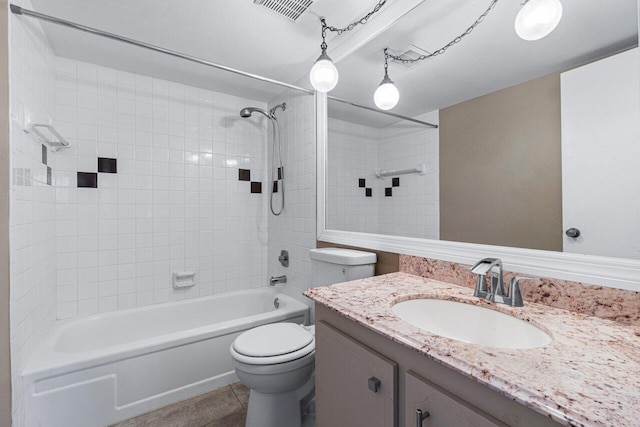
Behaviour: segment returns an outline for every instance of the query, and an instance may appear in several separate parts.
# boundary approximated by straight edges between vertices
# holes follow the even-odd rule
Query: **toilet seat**
[[[315,340],[314,336],[307,327],[291,323],[277,323],[258,327],[245,332],[236,338],[230,349],[233,358],[240,362],[255,365],[265,365],[285,363],[304,357],[315,350]]]

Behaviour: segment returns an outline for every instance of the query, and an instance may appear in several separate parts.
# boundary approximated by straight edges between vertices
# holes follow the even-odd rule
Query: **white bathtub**
[[[230,345],[241,332],[259,325],[283,321],[301,323],[308,322],[308,306],[274,290],[264,288],[224,294],[200,299],[169,303],[59,322],[45,339],[23,372],[27,426],[84,427],[108,425],[237,381],[229,352]],[[274,307],[274,298],[279,298],[279,309]]]

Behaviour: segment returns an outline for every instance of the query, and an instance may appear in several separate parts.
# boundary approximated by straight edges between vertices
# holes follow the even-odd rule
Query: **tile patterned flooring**
[[[151,412],[115,424],[110,427],[244,427],[247,406],[249,398],[249,389],[238,382],[186,400],[163,407]]]

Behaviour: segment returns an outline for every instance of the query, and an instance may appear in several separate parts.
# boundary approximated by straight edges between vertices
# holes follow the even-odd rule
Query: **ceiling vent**
[[[255,4],[259,5],[293,21],[296,21],[309,7],[313,2],[313,0],[254,0]]]
[[[393,51],[389,50],[389,54],[390,53],[403,59],[410,60],[414,60],[418,58],[423,55],[430,55],[430,52],[424,50],[414,45],[410,45],[407,47],[399,51]],[[390,62],[397,65],[401,66],[407,69],[413,68],[425,62],[427,60],[416,62],[410,63],[406,63],[398,61],[392,59]]]

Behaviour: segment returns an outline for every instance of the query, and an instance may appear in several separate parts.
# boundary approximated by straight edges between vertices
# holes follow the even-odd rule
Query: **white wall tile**
[[[75,286],[77,303],[74,310],[67,304],[74,294],[71,287],[59,291],[60,313],[67,317],[117,310],[180,299],[208,295],[221,290],[248,288],[266,284],[266,238],[257,229],[266,222],[266,194],[251,194],[248,182],[238,182],[238,168],[252,168],[252,179],[263,181],[266,167],[266,123],[237,120],[241,103],[266,108],[265,104],[143,76],[57,57],[57,74],[60,78],[56,91],[56,109],[62,118],[79,131],[75,153],[62,153],[59,166],[69,174],[60,176],[60,183],[71,186],[74,171],[97,172],[97,156],[118,158],[118,174],[98,174],[98,189],[74,189],[58,193],[58,202],[67,206],[65,212],[76,212],[76,218],[59,216],[58,238],[64,253],[57,258],[64,269],[65,285]],[[177,269],[198,270],[198,285],[188,292],[172,290],[170,273]],[[224,225],[225,233],[200,235],[213,230],[220,211],[232,216]],[[226,132],[228,122],[239,129],[233,132]],[[246,269],[247,253],[251,255],[252,268]],[[215,146],[222,147],[214,157]],[[218,179],[225,185],[214,185]]]
[[[308,253],[310,249],[315,247],[315,218],[316,212],[315,185],[315,143],[314,98],[310,95],[287,91],[269,103],[271,107],[284,101],[287,105],[286,111],[277,111],[281,130],[283,149],[283,163],[285,170],[286,204],[284,211],[281,215],[275,216],[269,213],[268,220],[268,266],[269,276],[287,275],[287,284],[277,286],[285,293],[311,306],[310,300],[302,296],[302,292],[311,287],[311,271]],[[278,257],[282,249],[289,251],[290,264],[287,269],[279,264]],[[274,162],[269,156],[269,167],[263,173],[268,184],[266,191],[269,191],[272,184],[270,169]],[[279,208],[279,192],[274,198],[274,208]],[[256,151],[262,155],[266,146]],[[258,231],[260,238],[267,238]],[[214,282],[214,291],[218,283]],[[256,286],[264,285],[258,282]]]
[[[13,415],[13,425],[24,425],[23,391],[19,377],[29,358],[51,326],[57,315],[56,296],[61,300],[61,314],[65,316],[75,315],[76,280],[73,273],[62,269],[59,274],[56,267],[57,248],[56,243],[56,189],[46,184],[46,168],[41,161],[41,142],[31,134],[23,133],[21,124],[25,111],[55,117],[54,98],[59,95],[63,104],[62,115],[72,113],[76,107],[75,88],[75,62],[64,62],[57,65],[45,35],[38,23],[28,22],[10,13],[9,17],[10,57],[9,79],[11,98],[11,136],[10,141],[12,182],[11,187],[10,252],[10,288],[11,319],[10,328],[12,357]],[[73,238],[75,232],[73,224],[67,224],[61,235],[60,250],[73,253],[76,244]],[[64,204],[73,201],[73,195],[62,191],[60,213],[73,221],[75,213],[72,207]],[[14,3],[26,8],[32,8],[29,0],[19,0]],[[49,149],[47,162],[53,166],[56,162],[55,155]],[[59,71],[63,77],[69,72],[57,87],[54,76]],[[75,256],[68,259],[70,268],[75,268]],[[64,182],[63,177],[54,175],[54,182]],[[64,286],[58,290],[56,285],[59,277]]]

